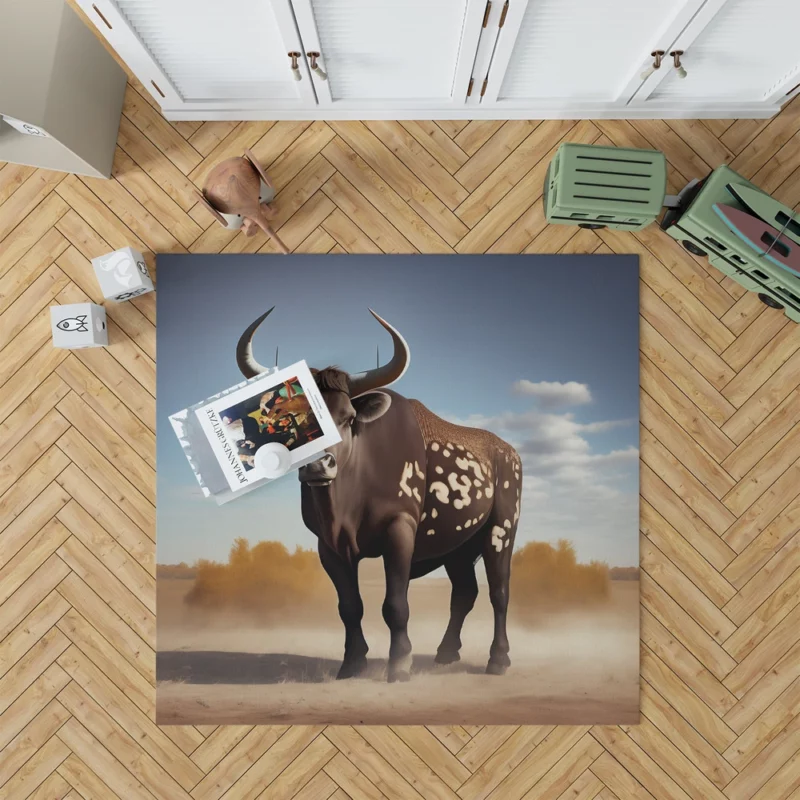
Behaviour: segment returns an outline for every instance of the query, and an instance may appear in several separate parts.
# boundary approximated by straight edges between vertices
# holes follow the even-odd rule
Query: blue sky
[[[634,256],[463,256],[163,255],[158,257],[158,563],[192,562],[198,558],[225,560],[233,538],[273,539],[315,548],[315,539],[300,520],[299,484],[294,474],[221,507],[203,497],[168,421],[168,415],[243,380],[235,362],[235,345],[243,329],[268,307],[277,306],[255,337],[254,350],[261,363],[273,365],[276,345],[280,348],[280,367],[304,358],[313,368],[336,364],[354,372],[374,365],[377,345],[387,359],[392,341],[367,312],[369,306],[400,330],[411,347],[411,366],[393,390],[422,401],[434,412],[453,421],[488,427],[518,447],[524,466],[523,508],[516,542],[571,540],[581,560],[597,559],[620,565],[638,564],[638,258]]]

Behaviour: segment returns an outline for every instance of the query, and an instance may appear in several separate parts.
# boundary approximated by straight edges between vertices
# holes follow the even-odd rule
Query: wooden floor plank
[[[157,111],[130,83],[126,90],[122,113],[162,152],[186,175],[201,162],[202,157]]]
[[[69,625],[68,630],[61,629],[70,639],[80,647],[79,633],[89,633],[81,638],[90,645],[95,637],[103,650],[106,663],[120,664],[117,656],[124,658],[141,676],[149,681],[155,667],[155,652],[118,614],[75,573],[71,572],[57,587],[58,594],[71,605],[73,613],[64,623]],[[149,710],[151,706],[150,691],[146,690],[130,696],[142,710]],[[125,684],[128,688],[142,685],[140,681],[131,678],[124,668],[122,678],[128,675]],[[85,626],[83,620],[91,620],[92,629]],[[107,645],[113,641],[113,649]]]
[[[162,188],[121,149],[117,148],[111,174],[129,193],[141,203],[158,219],[170,219],[169,231],[184,247],[188,247],[203,230]]]
[[[657,403],[670,419],[681,426],[696,444],[700,445],[715,461],[721,462],[734,451],[735,444],[648,358],[643,355],[640,360],[640,382],[641,388],[653,402]]]
[[[57,512],[57,519],[75,534],[76,540],[66,543],[60,554],[66,551],[70,557],[81,561],[89,553],[108,567],[117,578],[119,583],[128,588],[134,596],[148,609],[155,611],[155,582],[153,576],[139,563],[131,560],[127,551],[95,521],[89,513],[75,501],[72,500]],[[89,552],[84,552],[76,542],[80,541]]]
[[[0,206],[37,170],[31,166],[9,163],[0,167]]]
[[[3,795],[6,800],[23,800],[30,797],[34,792],[60,765],[70,754],[70,749],[54,735],[43,744],[3,787]]]
[[[0,752],[5,752],[5,748],[52,702],[56,696],[70,681],[69,676],[56,664],[51,664],[3,713],[3,726],[0,730]]]
[[[47,170],[36,170],[2,205],[2,215],[0,215],[0,241],[6,238],[12,230],[18,226],[46,197],[64,178],[64,174]]]
[[[0,242],[0,274],[4,274],[15,266],[18,262],[70,209],[69,205],[55,193],[49,193],[35,208],[29,215]]]
[[[455,178],[434,158],[423,148],[411,134],[407,132],[399,122],[382,120],[365,122],[366,127],[401,160],[404,165],[421,181],[451,210],[460,204],[468,196],[468,192],[460,182]],[[465,232],[466,228],[459,226],[456,231]],[[380,162],[380,168],[384,166],[383,158]]]
[[[450,252],[448,241],[456,241],[463,232],[463,225],[429,192],[422,190],[413,195],[408,190],[408,183],[413,181],[410,171],[395,178],[390,182],[378,175],[370,165],[376,161],[374,136],[363,133],[359,136],[348,135],[347,140],[336,138],[322,151],[326,159],[343,175],[417,248],[434,252]],[[387,149],[380,144],[379,153]],[[350,145],[356,145],[359,150],[354,150]]]
[[[56,592],[51,592],[13,629],[0,644],[0,677],[7,673],[10,668],[38,642],[45,633],[58,622],[61,617],[70,610],[69,604]]]
[[[130,798],[134,800],[154,800],[153,796],[135,777],[73,716],[60,730],[57,737],[71,750],[72,754],[64,763],[68,765],[67,769],[59,772],[67,781],[79,787],[79,793],[84,795],[83,784],[88,785],[88,797],[102,797],[107,795],[109,790],[120,798]],[[81,762],[86,765],[86,770],[81,768]]]
[[[726,758],[719,754],[688,722],[678,715],[665,699],[648,682],[643,682],[641,688],[641,702],[643,716],[649,721],[668,739],[677,747],[681,754],[697,767],[717,788],[721,789],[729,783],[737,773]]]
[[[408,121],[404,120],[399,123],[443,166],[452,174],[456,172],[470,157],[433,121]]]
[[[138,776],[145,787],[159,800],[189,800],[190,796],[174,778],[166,768],[149,753],[141,753],[141,738],[134,739],[129,731],[118,723],[106,710],[84,691],[76,681],[72,681],[58,696],[60,704],[77,720],[130,772]]]
[[[79,797],[85,800],[101,800],[101,798],[109,798],[109,800],[117,800],[126,797],[124,793],[120,796],[114,792],[83,762],[77,757],[74,752],[59,766],[58,774],[74,788],[67,797],[67,800],[75,800]]]
[[[495,132],[454,176],[468,191],[474,191],[505,159],[513,154],[518,147],[537,126],[538,121],[516,120],[508,120]]]
[[[0,281],[0,315],[4,312],[30,284],[38,278],[58,257],[65,250],[68,243],[56,229],[52,228],[18,261],[15,269],[7,273]]]
[[[800,598],[798,591],[800,584],[800,574],[796,571],[788,577],[782,583],[765,602],[760,605],[739,627],[736,632],[723,643],[724,648],[733,656],[741,661],[758,644],[784,619],[796,608]]]

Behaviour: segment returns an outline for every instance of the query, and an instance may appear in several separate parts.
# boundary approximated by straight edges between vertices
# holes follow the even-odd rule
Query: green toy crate
[[[668,235],[682,243],[685,249],[698,256],[707,256],[712,265],[750,291],[757,292],[762,302],[774,308],[782,308],[790,319],[800,323],[800,278],[760,256],[731,230],[712,208],[717,202],[747,211],[725,187],[731,182],[763,191],[724,164],[712,172],[702,181],[688,185],[679,196],[679,206],[668,210],[661,222],[661,227]]]
[[[639,230],[655,221],[661,211],[665,196],[667,175],[665,155],[658,151],[565,143],[560,146],[548,169],[544,187],[544,201],[546,218],[549,223],[571,224],[586,228],[599,228],[606,227],[625,230]]]

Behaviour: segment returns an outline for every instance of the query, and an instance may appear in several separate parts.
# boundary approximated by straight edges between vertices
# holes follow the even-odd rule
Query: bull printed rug
[[[636,724],[639,700],[638,420],[639,416],[638,257],[614,255],[527,256],[167,255],[158,257],[157,721],[161,724]],[[341,437],[319,460],[221,506],[204,495],[169,423],[170,415],[275,366],[285,367],[305,359]]]

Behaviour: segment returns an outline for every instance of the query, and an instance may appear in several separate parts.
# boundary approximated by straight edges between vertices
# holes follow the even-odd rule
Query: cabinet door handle
[[[641,81],[644,81],[657,70],[661,67],[662,59],[666,52],[659,50],[657,50],[650,53],[654,60],[651,66],[640,74]]]
[[[674,66],[677,71],[677,75],[679,79],[685,79],[687,76],[687,71],[683,66],[681,62],[681,57],[684,53],[684,50],[674,50],[676,51],[671,51],[669,55],[673,57]]]
[[[287,55],[291,58],[290,67],[292,72],[292,76],[295,81],[302,81],[302,76],[299,66],[298,61],[302,54],[299,52],[294,51],[290,51]]]
[[[317,63],[317,59],[321,58],[321,54],[315,51],[311,51],[306,54],[310,61],[310,69],[323,81],[327,81],[327,74]]]

